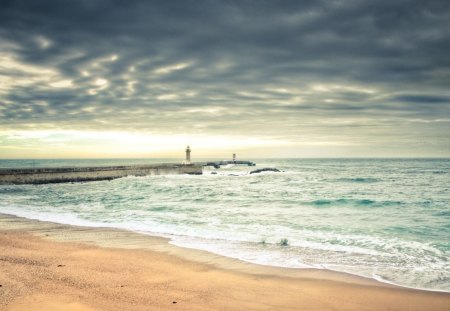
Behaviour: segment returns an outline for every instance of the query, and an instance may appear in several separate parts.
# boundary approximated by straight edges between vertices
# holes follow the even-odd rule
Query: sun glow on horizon
[[[42,157],[46,158],[55,157],[71,158],[76,157],[144,157],[148,156],[169,157],[181,157],[186,145],[195,146],[195,151],[198,156],[218,156],[222,154],[227,154],[232,151],[269,146],[287,146],[292,144],[288,141],[278,140],[269,138],[217,135],[213,136],[201,135],[170,135],[147,133],[140,133],[120,131],[87,131],[69,130],[63,131],[47,130],[39,131],[9,131],[0,133],[0,150],[3,150],[1,158],[18,157]]]

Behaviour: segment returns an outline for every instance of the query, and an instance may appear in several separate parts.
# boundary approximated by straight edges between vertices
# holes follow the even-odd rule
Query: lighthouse
[[[186,151],[186,158],[184,162],[184,164],[188,164],[192,163],[190,162],[191,160],[191,156],[190,158],[191,151],[189,146],[187,146],[185,153]]]

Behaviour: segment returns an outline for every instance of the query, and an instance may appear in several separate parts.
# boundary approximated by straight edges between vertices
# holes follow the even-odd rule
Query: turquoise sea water
[[[347,272],[409,287],[450,291],[450,159],[289,159],[285,160],[256,160],[257,168],[276,167],[284,172],[278,173],[247,174],[256,167],[229,166],[218,169],[207,169],[202,176],[179,175],[175,176],[130,177],[109,181],[40,185],[0,185],[0,212],[34,219],[47,220],[68,224],[115,227],[171,238],[171,243],[181,246],[201,249],[259,264],[297,268],[314,267]],[[98,165],[171,162],[167,159],[139,160],[0,160],[0,167]],[[281,239],[287,239],[287,245],[280,245]]]

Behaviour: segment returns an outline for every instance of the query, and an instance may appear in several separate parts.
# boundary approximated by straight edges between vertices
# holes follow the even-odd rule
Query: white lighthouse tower
[[[186,153],[186,158],[184,162],[182,163],[187,164],[191,164],[191,158],[190,153],[191,155],[191,150],[189,146],[188,145],[185,151]]]

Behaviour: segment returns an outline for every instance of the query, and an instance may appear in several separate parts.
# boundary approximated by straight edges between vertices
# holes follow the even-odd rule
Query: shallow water
[[[326,268],[378,279],[410,287],[450,291],[450,160],[434,159],[403,160],[378,159],[290,159],[286,160],[257,160],[257,168],[274,167],[281,169],[282,173],[247,174],[255,167],[229,166],[217,170],[208,168],[202,176],[177,175],[173,176],[131,177],[108,181],[68,184],[0,186],[0,212],[30,218],[77,225],[114,227],[169,237],[173,244],[206,250],[219,254],[261,264],[297,268],[309,267]],[[0,161],[0,167],[138,164],[171,161],[163,159],[153,160],[31,160]],[[287,246],[280,245],[281,239],[287,239]]]

